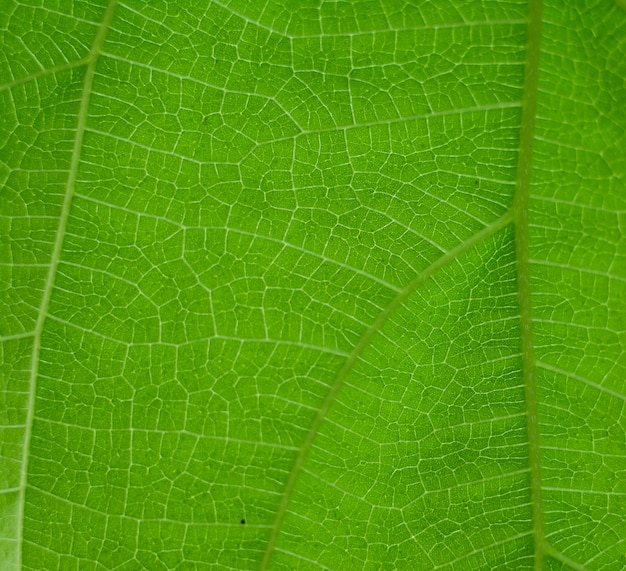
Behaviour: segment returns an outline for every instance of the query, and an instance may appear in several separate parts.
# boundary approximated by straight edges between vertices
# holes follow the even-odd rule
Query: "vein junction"
[[[33,346],[31,356],[26,425],[22,453],[21,472],[19,491],[17,526],[18,530],[17,541],[17,568],[21,568],[25,502],[30,445],[34,415],[34,411],[42,338],[56,276],[75,188],[89,109],[89,104],[98,57],[102,50],[106,34],[112,21],[117,1],[111,0],[107,8],[88,57],[84,60],[87,64],[77,118],[76,130],[68,175],[59,223],[40,304],[37,319],[33,333]]]

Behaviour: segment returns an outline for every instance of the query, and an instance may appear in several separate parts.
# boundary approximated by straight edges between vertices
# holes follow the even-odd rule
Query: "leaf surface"
[[[3,569],[449,569],[620,570],[626,567],[626,82],[626,13],[623,2],[391,1],[51,2],[9,1],[0,6],[0,334],[1,368],[0,561]]]

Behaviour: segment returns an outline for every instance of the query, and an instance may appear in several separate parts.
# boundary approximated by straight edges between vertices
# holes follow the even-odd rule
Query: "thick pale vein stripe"
[[[534,546],[534,571],[542,571],[545,546],[541,492],[540,460],[534,349],[533,345],[532,328],[530,275],[529,231],[528,208],[529,210],[532,150],[534,138],[539,66],[542,8],[542,0],[529,0],[529,21],[523,97],[522,104],[522,118],[514,204],[515,230],[515,243],[517,263],[517,275],[520,309],[522,368],[527,414],[527,429],[529,445],[530,480]]]
[[[302,470],[303,465],[316,437],[322,423],[335,400],[345,380],[364,351],[395,310],[399,308],[416,289],[439,270],[458,258],[461,254],[469,250],[482,241],[508,225],[513,220],[512,211],[507,213],[482,230],[441,257],[406,285],[379,315],[365,332],[348,357],[344,365],[337,375],[317,415],[312,423],[296,458],[290,474],[273,524],[272,529],[260,567],[260,571],[267,570],[290,502],[294,492],[297,480]]]
[[[111,0],[106,10],[89,55],[84,61],[88,63],[85,73],[81,98],[77,119],[76,132],[60,218],[49,267],[43,291],[34,332],[33,347],[31,357],[27,417],[22,456],[22,470],[20,478],[17,547],[18,545],[17,568],[21,568],[25,495],[26,490],[30,444],[34,414],[35,398],[42,337],[60,258],[80,161],[94,76],[98,57],[101,52],[105,37],[111,23],[117,2],[117,0]]]

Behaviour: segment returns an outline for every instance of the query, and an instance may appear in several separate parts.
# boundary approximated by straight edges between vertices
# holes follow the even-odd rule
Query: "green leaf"
[[[468,569],[621,570],[626,568],[626,7],[623,1],[418,1],[399,0],[152,2],[4,0],[0,9],[0,310],[1,368],[0,559],[2,569],[120,570],[227,569]]]

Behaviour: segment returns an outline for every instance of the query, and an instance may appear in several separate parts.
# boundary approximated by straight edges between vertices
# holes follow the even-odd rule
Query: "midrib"
[[[110,0],[88,56],[85,61],[87,64],[77,119],[76,132],[73,146],[72,155],[57,232],[33,334],[33,345],[31,357],[27,414],[22,456],[22,468],[19,488],[17,528],[17,568],[21,569],[22,561],[25,499],[29,459],[30,445],[34,415],[36,389],[42,338],[50,301],[53,290],[64,239],[81,156],[91,94],[96,65],[117,4],[117,0]]]
[[[535,372],[536,361],[534,355],[530,291],[529,232],[528,212],[529,208],[532,152],[535,124],[538,83],[542,9],[542,0],[529,0],[529,20],[522,111],[521,128],[514,203],[513,208],[515,231],[515,244],[517,264],[517,276],[520,310],[522,373],[525,394],[527,418],[527,430],[529,445],[530,489],[534,546],[534,571],[542,571],[545,546],[541,492],[539,437]]]

